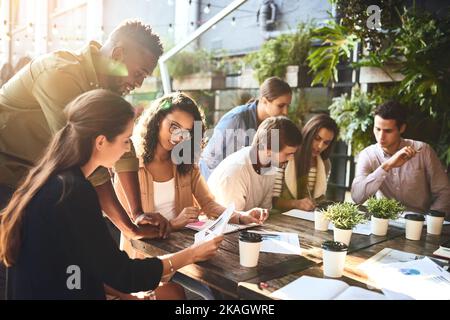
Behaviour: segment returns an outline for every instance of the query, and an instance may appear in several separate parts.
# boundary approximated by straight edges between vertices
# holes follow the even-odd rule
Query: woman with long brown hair
[[[56,135],[42,158],[14,194],[9,204],[1,214],[0,239],[0,259],[9,269],[8,298],[15,299],[105,299],[104,285],[126,292],[148,291],[156,288],[163,277],[170,275],[176,270],[190,263],[207,259],[215,253],[222,238],[218,238],[196,247],[191,247],[168,257],[139,260],[130,260],[125,253],[120,252],[107,230],[95,190],[86,178],[100,166],[110,168],[130,147],[130,138],[134,123],[134,111],[130,104],[118,95],[106,90],[94,90],[82,95],[69,104],[66,109],[67,123]],[[165,297],[171,297],[167,293],[168,285],[164,291]],[[177,289],[171,284],[173,290]]]
[[[274,204],[276,208],[283,210],[299,209],[309,211],[313,211],[318,201],[324,199],[327,188],[327,183],[331,168],[331,163],[329,158],[336,140],[339,134],[339,130],[335,121],[328,114],[320,114],[315,116],[307,122],[302,131],[303,139],[302,145],[295,154],[294,160],[290,161],[285,170],[283,179],[275,182],[282,185],[280,197],[274,197]]]

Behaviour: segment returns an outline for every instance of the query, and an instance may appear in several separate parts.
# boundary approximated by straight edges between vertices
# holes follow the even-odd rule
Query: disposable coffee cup
[[[260,234],[247,232],[241,232],[239,235],[239,244],[240,264],[244,267],[250,267],[248,268],[256,267],[258,263],[260,250],[262,241],[262,238]]]
[[[322,244],[323,258],[323,265],[324,275],[327,277],[338,278],[342,276],[344,270],[346,257],[348,249],[347,245],[341,242],[327,241]]]
[[[329,222],[331,222],[327,219],[326,219],[325,215],[322,211],[318,210],[316,210],[314,214],[315,220],[315,230],[322,231],[328,231]]]
[[[427,215],[427,233],[429,234],[436,235],[440,235],[442,231],[442,227],[444,222],[445,217],[445,213],[443,212],[436,211],[432,210]]]
[[[423,215],[419,214],[408,214],[405,216],[406,226],[406,239],[413,240],[417,241],[420,240],[425,219]]]

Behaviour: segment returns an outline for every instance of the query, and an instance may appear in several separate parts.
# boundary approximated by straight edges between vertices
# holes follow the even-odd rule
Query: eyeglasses
[[[181,138],[185,141],[190,140],[191,138],[191,134],[190,130],[185,129],[181,128],[178,124],[172,121],[170,123],[169,131],[172,135],[172,139],[177,139]]]

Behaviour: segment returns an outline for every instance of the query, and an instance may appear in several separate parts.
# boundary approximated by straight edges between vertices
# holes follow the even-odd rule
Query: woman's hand
[[[188,224],[198,222],[198,217],[202,211],[198,208],[194,207],[187,207],[175,218],[170,221],[170,224],[173,230],[179,230],[183,228]]]
[[[246,212],[240,212],[239,221],[240,224],[252,224],[250,223],[262,224],[266,221],[269,215],[269,209],[254,208]]]
[[[211,258],[216,254],[219,247],[224,238],[223,234],[222,236],[218,236],[213,239],[206,242],[200,243],[202,244],[192,246],[193,256],[194,263],[207,260]]]
[[[303,198],[305,199],[296,200],[295,205],[297,209],[308,211],[312,211],[315,209],[316,205],[316,203],[312,200],[309,198]]]

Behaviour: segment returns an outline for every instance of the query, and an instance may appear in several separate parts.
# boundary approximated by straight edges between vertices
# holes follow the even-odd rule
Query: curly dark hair
[[[166,95],[152,103],[151,107],[143,112],[135,128],[133,135],[133,140],[136,150],[137,156],[142,159],[145,164],[150,163],[154,158],[156,148],[158,143],[159,131],[161,123],[167,115],[177,110],[183,111],[192,115],[195,122],[200,122],[202,128],[200,142],[192,131],[191,134],[192,138],[189,142],[192,151],[191,156],[190,163],[184,163],[177,165],[177,171],[182,175],[190,173],[194,164],[198,162],[199,157],[204,145],[203,137],[206,129],[203,110],[198,106],[194,100],[184,93],[179,92]]]
[[[132,20],[125,20],[113,30],[109,36],[108,40],[115,44],[119,41],[131,40],[139,44],[154,54],[158,59],[163,53],[163,47],[159,35],[155,33],[151,26],[140,21],[131,19]]]

